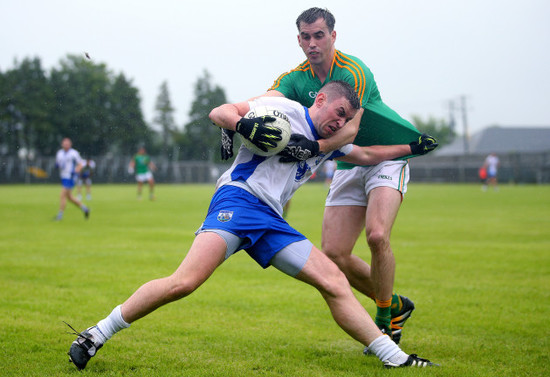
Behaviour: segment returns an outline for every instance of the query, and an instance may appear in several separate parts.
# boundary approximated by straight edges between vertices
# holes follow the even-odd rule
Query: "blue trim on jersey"
[[[315,139],[316,140],[322,139],[321,138],[317,132],[312,121],[310,117],[308,107],[307,109],[304,105],[305,115],[305,116],[311,131]]]
[[[70,166],[70,170],[71,174],[74,174],[75,172],[76,164],[76,160],[74,157],[69,160]],[[64,155],[63,158],[65,159],[68,154],[70,153],[71,149],[70,149],[66,151],[65,150],[63,151]]]
[[[219,188],[213,196],[205,221],[199,230],[218,229],[224,230],[244,239],[238,250],[243,249],[259,264],[266,269],[274,255],[288,245],[306,239],[306,237],[292,227],[278,214],[270,207],[258,198],[242,188],[226,185]]]
[[[246,163],[238,164],[235,168],[231,173],[231,177],[232,181],[245,181],[252,175],[259,164],[265,161],[266,157],[257,155],[254,155],[252,159]]]
[[[331,160],[336,158],[345,156],[346,155],[339,150],[337,150],[335,151],[330,155],[329,159],[331,159]]]

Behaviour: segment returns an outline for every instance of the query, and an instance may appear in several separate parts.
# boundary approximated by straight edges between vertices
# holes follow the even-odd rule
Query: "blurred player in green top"
[[[393,293],[395,261],[390,244],[390,233],[409,181],[409,169],[407,160],[410,155],[398,160],[386,161],[374,166],[361,167],[339,162],[327,198],[323,222],[322,249],[340,268],[346,275],[352,286],[375,301],[377,305],[376,324],[396,342],[400,342],[402,326],[414,309],[414,303],[406,297]],[[293,135],[289,144],[281,154],[300,160],[331,151],[349,142],[360,146],[402,144],[417,141],[421,133],[410,123],[401,117],[383,102],[371,71],[360,59],[335,49],[336,34],[334,17],[327,9],[311,8],[301,13],[296,22],[299,32],[297,41],[308,59],[292,70],[279,76],[265,96],[283,96],[296,101],[307,107],[311,106],[319,90],[327,81],[340,80],[350,83],[358,93],[363,108],[348,125],[347,129],[330,139],[311,141]],[[371,266],[351,252],[363,229],[372,255]],[[231,135],[222,135],[222,158],[232,157]],[[415,155],[423,154],[428,151],[413,149]],[[434,138],[432,148],[438,146]]]
[[[135,171],[135,177],[138,185],[137,190],[137,196],[139,200],[141,200],[142,188],[144,182],[148,182],[149,188],[149,199],[154,201],[154,186],[155,182],[152,172],[156,170],[155,164],[151,161],[150,157],[146,152],[145,147],[140,147],[129,164],[128,171],[132,175]]]

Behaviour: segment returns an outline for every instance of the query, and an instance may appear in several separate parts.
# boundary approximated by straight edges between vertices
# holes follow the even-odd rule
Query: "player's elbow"
[[[219,107],[215,107],[217,108],[212,109],[209,114],[209,118],[213,123],[217,124],[217,120],[219,120],[218,115],[219,111]]]

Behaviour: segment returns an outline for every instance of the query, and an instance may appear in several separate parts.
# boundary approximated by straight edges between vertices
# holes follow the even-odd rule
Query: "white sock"
[[[377,338],[370,344],[368,346],[369,351],[373,352],[382,362],[389,361],[396,364],[403,364],[408,359],[408,355],[400,349],[398,345],[393,342],[389,336],[385,335],[382,335]]]
[[[119,331],[129,327],[131,325],[124,320],[121,313],[121,305],[115,307],[109,316],[102,320],[96,325],[97,331],[93,327],[90,331],[94,337],[94,339],[97,339],[100,343],[104,343],[112,337],[116,333]]]

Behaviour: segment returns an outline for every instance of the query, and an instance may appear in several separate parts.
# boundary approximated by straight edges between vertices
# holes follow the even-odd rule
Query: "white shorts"
[[[487,170],[487,177],[489,178],[493,178],[497,176],[497,169],[493,167],[488,167]]]
[[[409,171],[408,161],[398,160],[394,161],[386,161],[374,166],[358,166],[351,169],[337,170],[335,174],[328,193],[325,206],[367,206],[367,202],[368,196],[371,190],[378,187],[389,187],[399,191],[404,196],[410,176]]]
[[[140,174],[136,174],[136,181],[139,182],[146,182],[153,178],[153,176],[151,172],[150,171],[145,173]]]
[[[87,185],[91,185],[92,183],[92,182],[91,178],[81,178],[79,177],[77,182],[77,186],[78,185],[80,186],[84,184]]]

